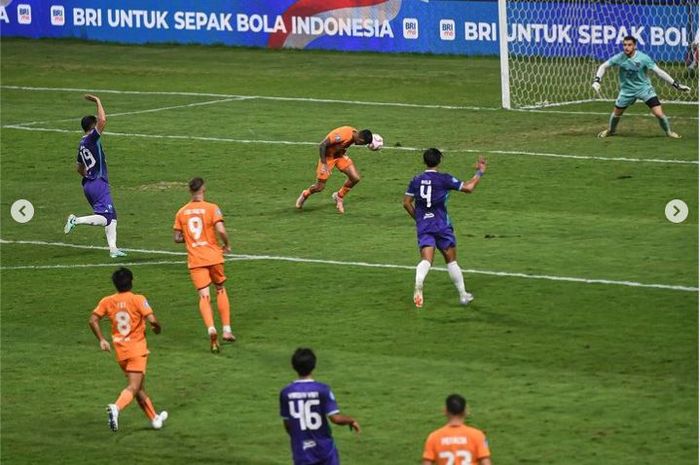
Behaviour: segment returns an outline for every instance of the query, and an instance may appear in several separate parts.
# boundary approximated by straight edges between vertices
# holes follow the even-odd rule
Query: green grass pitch
[[[251,465],[290,464],[289,444],[278,415],[277,392],[294,377],[288,361],[296,346],[312,346],[319,357],[316,378],[333,386],[343,412],[355,416],[364,429],[360,438],[341,428],[333,430],[344,465],[418,464],[427,433],[442,425],[441,408],[445,396],[456,391],[468,397],[472,424],[487,431],[495,464],[697,464],[698,418],[698,247],[698,106],[666,105],[666,111],[682,140],[668,140],[639,103],[619,124],[620,137],[601,140],[594,135],[606,125],[611,103],[594,103],[541,112],[500,111],[499,65],[496,59],[257,50],[191,46],[129,46],[61,41],[1,40],[1,292],[1,456],[3,464],[225,463]],[[125,260],[135,273],[135,290],[147,295],[164,328],[161,336],[148,335],[151,353],[146,384],[156,407],[171,412],[165,428],[154,432],[135,403],[122,413],[119,433],[109,432],[103,407],[114,400],[126,382],[111,355],[100,352],[86,320],[99,299],[112,291],[110,273],[117,266],[103,250],[59,245],[105,246],[102,228],[79,227],[68,237],[61,230],[68,213],[89,214],[74,165],[81,116],[95,111],[79,89],[91,89],[101,96],[109,117],[104,142],[119,221],[119,246],[133,250]],[[175,211],[188,200],[185,181],[196,174],[207,179],[207,198],[222,206],[235,253],[272,259],[233,259],[226,264],[237,341],[218,356],[210,354],[183,256],[160,253],[184,251],[170,238]],[[420,149],[433,145],[445,150],[444,170],[468,179],[478,153],[489,159],[489,170],[473,195],[452,194],[449,209],[458,236],[459,260],[476,301],[462,309],[446,272],[433,270],[426,281],[425,307],[418,312],[412,304],[413,267],[418,260],[413,224],[400,205],[408,180],[422,169]],[[360,147],[349,151],[364,179],[347,197],[345,216],[338,215],[329,196],[345,179],[335,172],[323,193],[310,198],[302,212],[292,208],[298,193],[313,181],[318,142],[331,128],[345,124],[373,129],[385,138],[386,148],[377,154]],[[664,205],[674,197],[687,201],[691,214],[683,224],[672,224],[664,218]],[[24,225],[10,219],[10,205],[20,197],[34,202],[35,219]],[[417,106],[357,104],[348,101],[412,103]],[[602,284],[554,279],[563,277],[606,280]],[[398,265],[393,268],[360,266],[356,263]],[[204,94],[255,96],[259,98],[228,98]],[[97,89],[146,93],[105,93]],[[658,285],[643,288],[619,282]]]

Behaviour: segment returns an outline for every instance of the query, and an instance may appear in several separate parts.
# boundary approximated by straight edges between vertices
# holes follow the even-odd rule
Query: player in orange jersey
[[[131,292],[133,276],[128,268],[119,268],[112,274],[112,280],[118,292],[102,299],[92,313],[89,320],[89,326],[99,341],[100,349],[107,352],[111,351],[110,343],[103,337],[99,322],[105,315],[112,323],[112,342],[114,346],[116,358],[127,378],[129,384],[120,394],[115,403],[107,405],[108,423],[112,431],[118,431],[118,419],[120,411],[127,407],[135,397],[139,405],[150,421],[153,429],[160,429],[169,415],[165,410],[157,414],[149,397],[144,388],[146,367],[149,353],[146,342],[144,321],[148,321],[154,333],[159,335],[161,327],[145,297]]]
[[[434,431],[429,435],[425,444],[422,460],[422,465],[492,465],[488,443],[483,432],[463,424],[468,412],[465,399],[461,395],[454,394],[446,397],[445,414],[448,420],[447,424],[443,427]]]
[[[352,145],[366,145],[372,142],[372,132],[367,129],[359,131],[351,126],[342,126],[331,131],[319,145],[319,151],[320,159],[317,164],[316,175],[316,182],[302,192],[296,202],[296,208],[301,209],[304,203],[310,195],[322,191],[335,166],[348,177],[341,190],[332,193],[332,198],[336,203],[336,207],[340,213],[344,213],[344,197],[360,180],[360,176],[352,161],[346,154],[347,149]]]
[[[199,294],[199,308],[210,338],[211,353],[218,353],[220,349],[211,306],[209,286],[213,283],[216,288],[216,299],[223,329],[223,341],[232,343],[236,339],[232,332],[230,324],[230,304],[224,283],[226,279],[224,272],[224,253],[231,253],[228,236],[225,228],[221,211],[217,205],[204,201],[205,186],[203,178],[195,177],[188,183],[192,200],[180,209],[177,213],[173,227],[174,231],[174,242],[185,243],[188,253],[188,266],[192,280]],[[217,233],[224,245],[219,247]]]

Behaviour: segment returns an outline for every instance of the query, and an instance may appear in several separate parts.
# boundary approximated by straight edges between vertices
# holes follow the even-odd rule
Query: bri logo
[[[448,19],[444,19],[439,22],[440,30],[440,36],[441,40],[448,40],[450,41],[455,40],[456,35],[455,30],[455,24],[454,20]]]
[[[27,4],[17,4],[17,12],[18,24],[31,24],[32,20],[31,9],[31,5]]]
[[[51,5],[51,24],[54,26],[65,26],[65,11],[63,5]]]
[[[418,20],[415,18],[403,18],[403,37],[406,39],[417,39],[419,35],[419,29]]]

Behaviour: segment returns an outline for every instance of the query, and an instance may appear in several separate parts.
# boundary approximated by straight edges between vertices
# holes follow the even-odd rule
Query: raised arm
[[[218,221],[215,225],[216,232],[217,232],[223,243],[222,249],[224,253],[230,253],[231,251],[229,240],[223,221]]]
[[[657,65],[650,69],[658,76],[667,83],[671,85],[678,90],[685,92],[689,92],[691,87],[684,85],[679,82],[675,80],[665,71]]]
[[[481,177],[485,173],[487,166],[487,161],[482,157],[480,157],[476,164],[477,171],[471,179],[467,182],[463,184],[460,190],[466,193],[471,193],[475,188],[479,182]]]
[[[97,116],[96,114],[97,121],[96,125],[97,131],[101,134],[106,124],[106,114],[100,99],[96,96],[89,94],[85,94],[84,98],[89,101],[95,102],[97,107]]]

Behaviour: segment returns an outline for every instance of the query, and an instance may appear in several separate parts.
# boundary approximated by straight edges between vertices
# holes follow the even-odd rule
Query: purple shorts
[[[456,246],[456,240],[452,226],[439,232],[427,233],[420,233],[417,235],[418,239],[418,245],[419,249],[426,247],[433,247],[443,251]]]
[[[107,224],[110,224],[112,220],[116,220],[117,218],[116,210],[114,208],[109,185],[103,178],[98,178],[93,180],[83,179],[83,188],[85,196],[93,209],[93,213],[103,216],[107,219]]]

